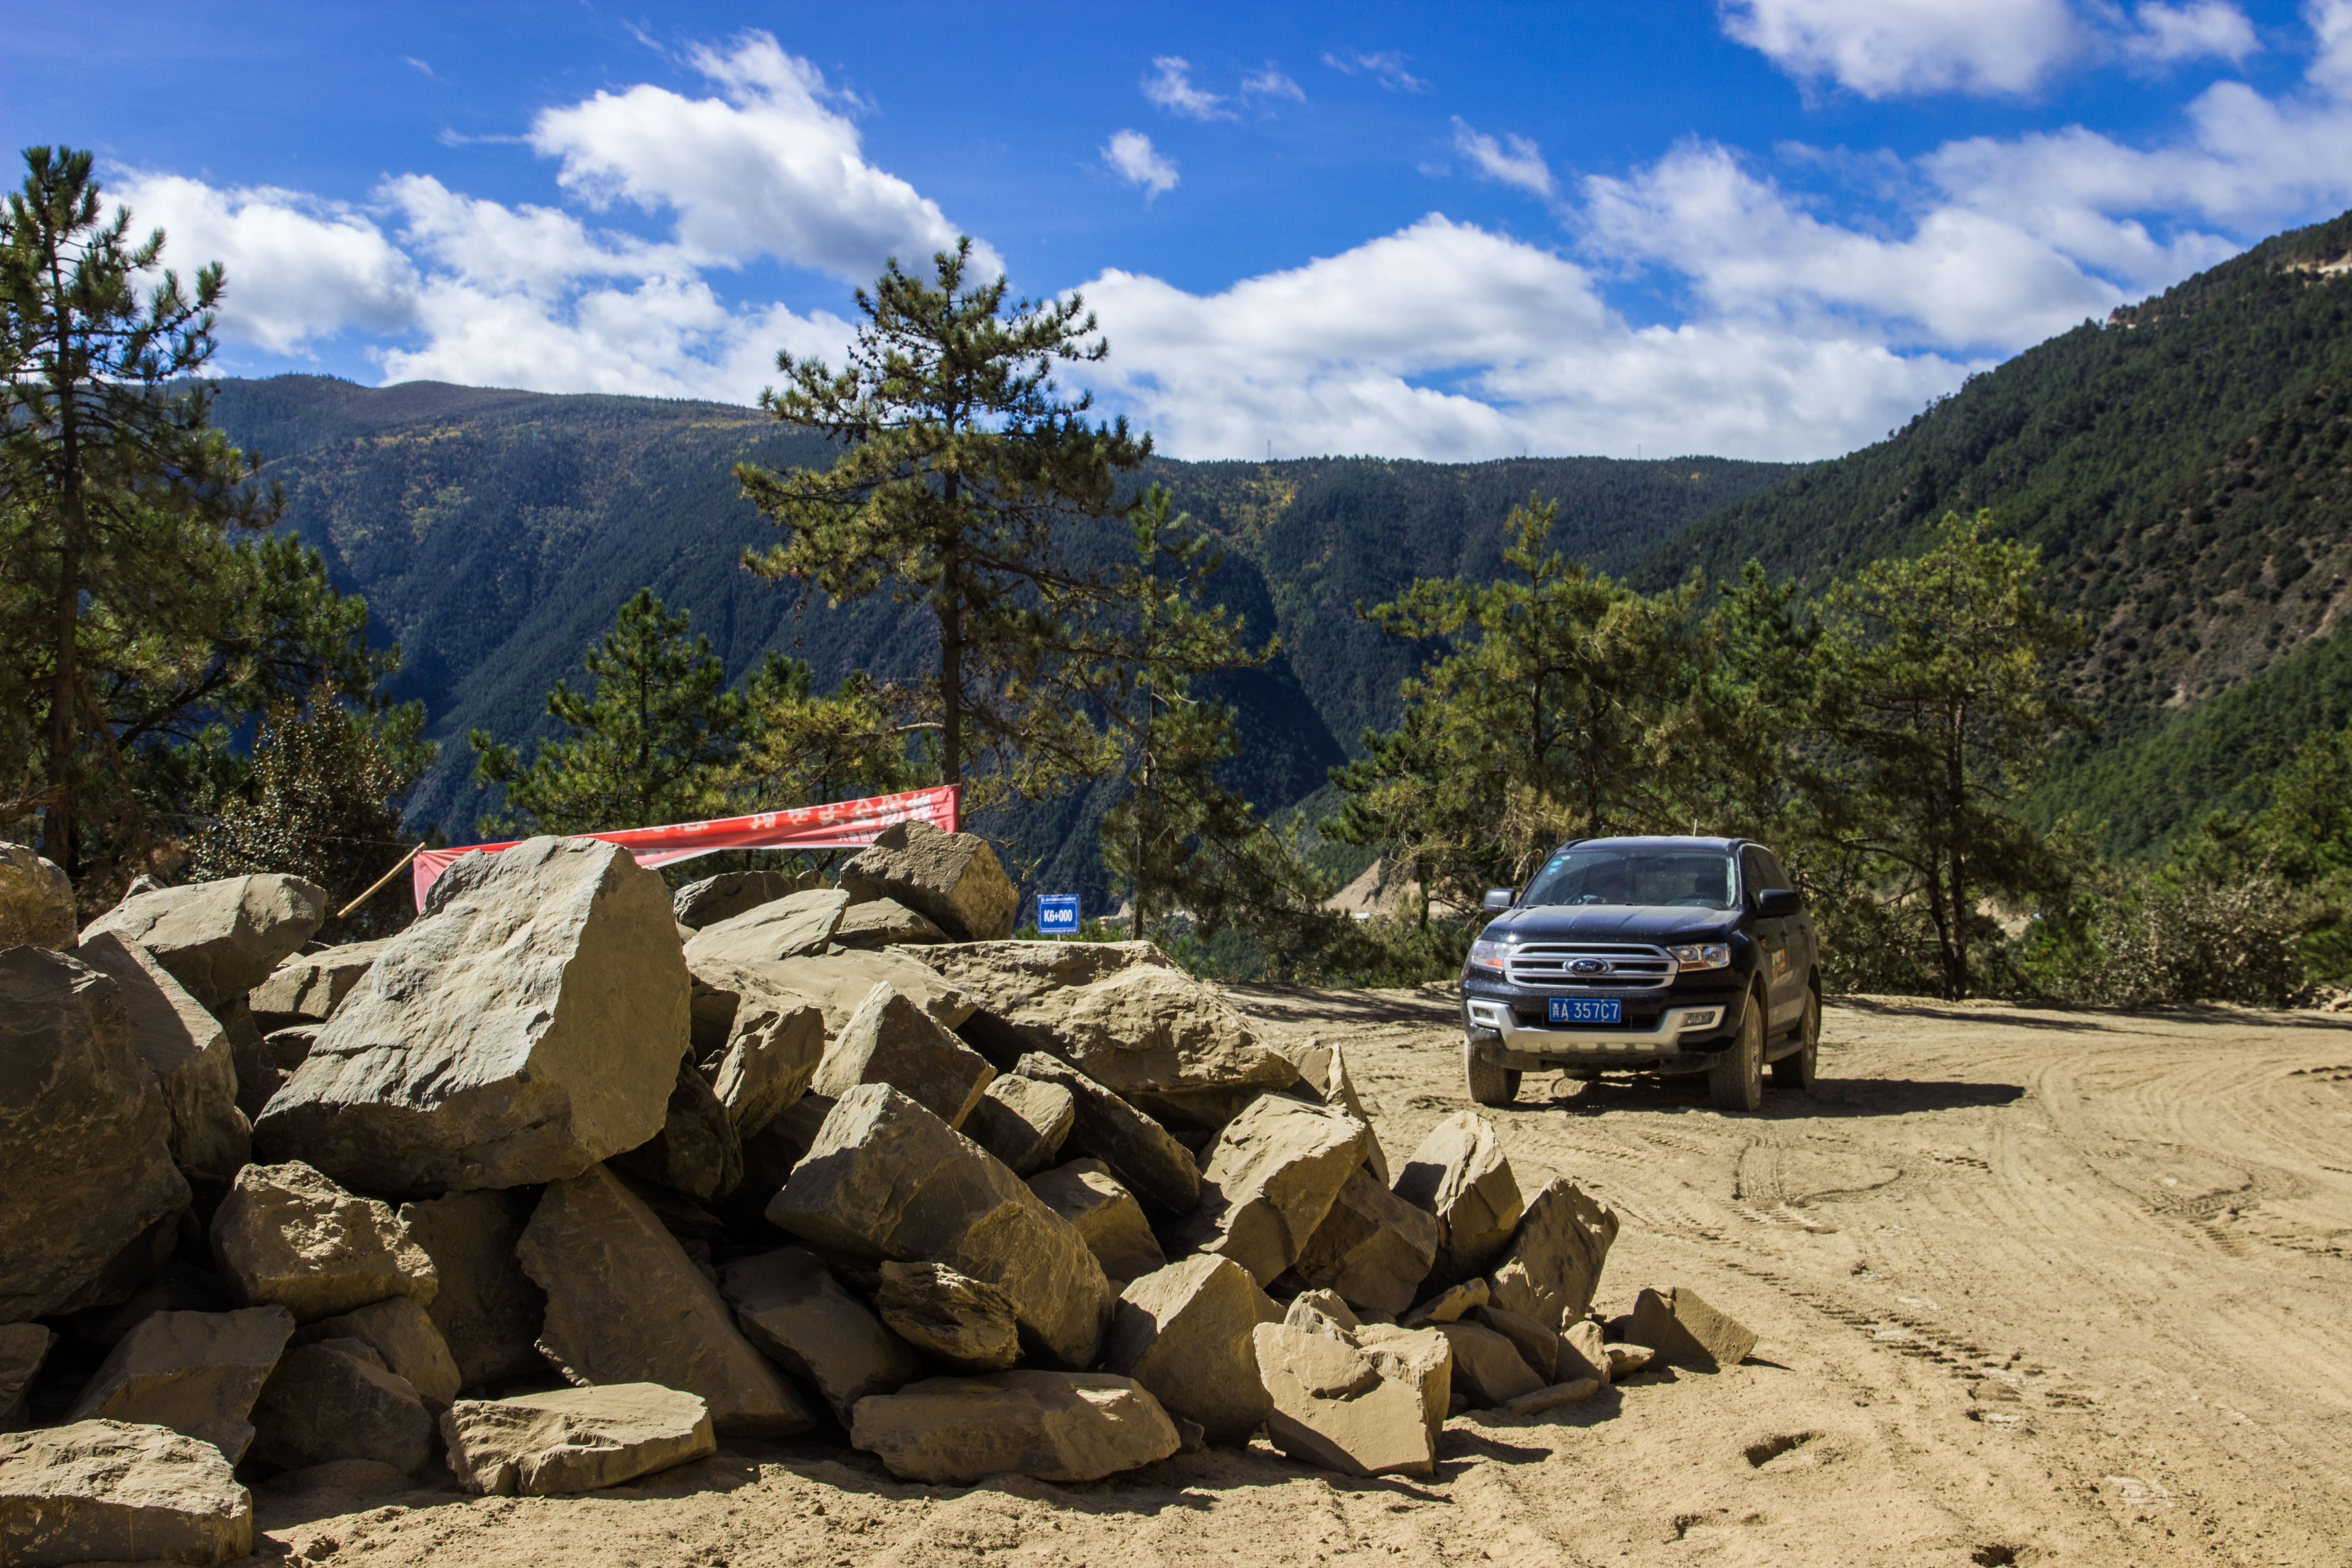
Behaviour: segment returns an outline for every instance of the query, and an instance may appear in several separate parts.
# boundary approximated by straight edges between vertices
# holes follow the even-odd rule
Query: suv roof
[[[1604,846],[1652,848],[1708,848],[1727,852],[1752,841],[1740,838],[1692,836],[1625,836],[1589,838],[1570,841],[1559,847],[1564,848]]]

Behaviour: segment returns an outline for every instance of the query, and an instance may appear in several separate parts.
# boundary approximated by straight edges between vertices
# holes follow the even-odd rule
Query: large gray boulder
[[[26,945],[56,951],[70,950],[76,944],[77,911],[70,879],[61,868],[26,846],[0,841],[0,948]]]
[[[530,1394],[496,1401],[461,1401],[440,1417],[451,1470],[464,1490],[488,1495],[558,1496],[602,1489],[709,1456],[716,1451],[716,1436],[706,1405],[696,1394],[644,1383]]]
[[[238,1084],[228,1036],[209,1012],[144,949],[110,931],[97,933],[79,946],[75,956],[107,973],[121,988],[133,1048],[155,1078],[171,1117],[170,1149],[183,1175],[212,1182],[228,1182],[251,1158],[251,1127],[236,1102]]]
[[[1164,1215],[1188,1215],[1200,1202],[1202,1175],[1192,1152],[1154,1119],[1066,1062],[1044,1053],[1033,1052],[1019,1058],[1014,1069],[1024,1079],[1058,1085],[1072,1093],[1075,1115],[1073,1128],[1065,1141],[1063,1152],[1100,1159],[1112,1174],[1142,1202]]]
[[[861,1084],[839,1098],[809,1151],[765,1212],[769,1221],[828,1250],[860,1259],[940,1263],[1003,1289],[1016,1303],[1024,1342],[1066,1367],[1084,1367],[1095,1361],[1109,1291],[1104,1274],[1080,1235],[998,1161],[912,1100],[884,1084]]]
[[[824,952],[851,900],[838,889],[813,889],[763,903],[696,931],[684,946],[688,962],[698,965],[711,962],[744,964],[773,962]]]
[[[877,1455],[895,1477],[932,1484],[968,1484],[992,1475],[1011,1473],[1059,1483],[1092,1481],[1175,1454],[1181,1441],[1173,1422],[1151,1394],[1130,1380],[1108,1373],[1023,1370],[974,1377],[942,1377],[912,1384],[895,1394],[860,1400],[850,1432],[853,1446]]]
[[[1122,1292],[1104,1353],[1103,1370],[1132,1377],[1173,1414],[1199,1424],[1208,1441],[1244,1447],[1273,1407],[1259,1374],[1254,1336],[1258,1324],[1281,1321],[1283,1313],[1243,1268],[1227,1258],[1200,1254],[1129,1281]]]
[[[373,1349],[385,1369],[408,1383],[429,1411],[446,1410],[458,1395],[462,1377],[446,1341],[424,1307],[409,1297],[394,1296],[309,1326],[300,1336],[306,1343],[338,1338],[356,1341]]]
[[[869,1394],[893,1392],[921,1373],[920,1363],[907,1343],[884,1327],[871,1310],[843,1288],[817,1255],[803,1248],[788,1247],[730,1261],[722,1274],[719,1286],[747,1339],[793,1376],[814,1387],[846,1426],[856,1402]]]
[[[982,941],[1011,935],[1021,899],[985,840],[969,833],[946,834],[926,823],[907,822],[886,828],[870,846],[842,866],[840,886],[860,901],[888,898],[929,918],[953,942]]]
[[[939,1264],[886,1261],[880,1265],[881,1282],[874,1301],[884,1326],[921,1352],[961,1373],[982,1373],[1007,1369],[1019,1358],[1018,1306],[1005,1290]]]
[[[394,1211],[382,1201],[351,1194],[306,1163],[291,1163],[274,1166],[250,1165],[241,1171],[211,1223],[212,1251],[221,1273],[246,1303],[283,1305],[299,1323],[333,1316],[396,1294],[431,1303],[440,1285],[432,1259],[411,1240]]]
[[[541,1350],[567,1381],[584,1386],[614,1383],[653,1383],[698,1394],[708,1404],[715,1428],[721,1436],[785,1436],[814,1426],[812,1412],[734,1327],[733,1315],[714,1286],[642,1200],[603,1166],[548,1187],[519,1245],[521,1266],[548,1297]]]
[[[772,870],[726,872],[691,883],[676,890],[671,903],[676,924],[698,931],[780,899],[814,888],[814,873],[793,873]]]
[[[740,1137],[733,1121],[710,1083],[689,1058],[680,1059],[662,1130],[646,1143],[612,1158],[612,1166],[631,1175],[702,1201],[717,1200],[732,1192],[743,1176],[743,1163]]]
[[[689,983],[661,879],[615,846],[591,839],[533,838],[501,853],[463,856],[436,882],[425,916],[391,941],[364,982],[345,1002],[256,1124],[257,1141],[273,1160],[302,1159],[354,1188],[408,1195],[562,1180],[650,1139],[662,1129],[688,1040]]]
[[[27,945],[0,950],[0,1323],[123,1300],[143,1283],[158,1256],[154,1238],[168,1251],[173,1225],[190,1202],[190,1188],[170,1157],[171,1116],[161,1089],[135,1050],[122,990],[112,979],[74,957]]]
[[[432,1259],[440,1285],[426,1309],[458,1371],[461,1386],[472,1386],[543,1372],[545,1364],[536,1347],[545,1310],[545,1295],[521,1268],[516,1251],[534,1203],[522,1194],[499,1190],[485,1190],[403,1205],[398,1215],[410,1241]]]
[[[83,940],[108,931],[147,948],[205,1007],[217,1009],[261,984],[282,960],[301,949],[325,920],[328,898],[323,889],[295,877],[260,873],[135,894],[89,923],[81,932]]]
[[[927,917],[888,898],[879,898],[852,904],[845,913],[833,936],[833,942],[842,948],[871,950],[897,944],[923,945],[944,942],[950,939]]]
[[[32,1321],[0,1325],[0,1433],[17,1430],[28,1424],[27,1394],[58,1336],[43,1325]]]
[[[253,1408],[254,1457],[280,1469],[301,1469],[339,1461],[373,1461],[409,1475],[420,1469],[430,1457],[435,1426],[430,1414],[411,1384],[388,1370],[373,1348],[356,1340],[335,1338],[286,1351],[265,1384]]]
[[[1493,1123],[1473,1111],[1463,1111],[1438,1123],[1398,1173],[1393,1188],[1399,1196],[1435,1216],[1443,1232],[1429,1281],[1433,1286],[1449,1285],[1486,1272],[1499,1259],[1526,1207],[1507,1160],[1500,1151]]]
[[[247,1003],[265,1034],[304,1023],[326,1023],[366,976],[393,938],[330,946],[318,952],[299,952],[280,962],[261,984],[248,993]]]
[[[72,1423],[97,1418],[162,1426],[215,1445],[232,1463],[243,1458],[256,1433],[250,1413],[294,1331],[293,1318],[284,1308],[272,1306],[224,1313],[165,1311],[151,1314],[119,1342],[91,1378],[66,1419]]]
[[[1166,1267],[1167,1259],[1139,1203],[1099,1160],[1085,1159],[1057,1166],[1028,1178],[1028,1185],[1050,1208],[1076,1227],[1116,1289]]]
[[[828,1047],[810,1085],[811,1091],[837,1100],[860,1084],[887,1084],[931,1111],[952,1128],[961,1127],[996,1073],[987,1061],[906,996],[886,984],[877,984]]]
[[[1067,1088],[1008,1073],[992,1078],[961,1130],[1002,1161],[1018,1175],[1027,1177],[1051,1164],[1076,1122],[1076,1100]]]
[[[230,1463],[214,1445],[159,1426],[94,1420],[0,1437],[0,1560],[16,1568],[46,1568],[75,1563],[174,1563],[214,1568],[251,1553],[254,1537],[250,1493],[235,1480]]]
[[[1350,1331],[1318,1314],[1292,1314],[1309,1321],[1263,1324],[1253,1332],[1256,1359],[1272,1408],[1265,1424],[1268,1437],[1286,1456],[1341,1473],[1360,1476],[1433,1473],[1437,1439],[1450,1402],[1452,1352],[1440,1333],[1366,1327]]]
[[[1364,1162],[1369,1130],[1342,1111],[1270,1095],[1253,1103],[1222,1130],[1209,1152],[1199,1205],[1178,1230],[1177,1241],[1194,1249],[1232,1258],[1262,1286],[1272,1282],[1298,1260],[1349,1178]]]
[[[1553,1178],[1539,1190],[1520,1218],[1503,1257],[1493,1271],[1491,1300],[1498,1307],[1539,1321],[1557,1332],[1583,1318],[1591,1302],[1610,1248],[1619,1231],[1615,1212],[1563,1178]]]
[[[1302,1289],[1330,1289],[1354,1308],[1398,1316],[1413,1304],[1433,1265],[1442,1234],[1436,1217],[1401,1198],[1376,1178],[1369,1165],[1349,1172],[1332,1205],[1292,1268],[1290,1277]]]

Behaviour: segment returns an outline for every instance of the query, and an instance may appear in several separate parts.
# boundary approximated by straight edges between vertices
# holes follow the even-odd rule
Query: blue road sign
[[[1077,934],[1080,929],[1079,900],[1077,895],[1041,895],[1037,901],[1037,928],[1041,935]]]

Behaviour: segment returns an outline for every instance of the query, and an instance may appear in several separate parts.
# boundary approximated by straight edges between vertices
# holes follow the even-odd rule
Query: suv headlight
[[[1673,946],[1667,950],[1684,971],[1703,970],[1726,967],[1730,963],[1730,948],[1725,942]]]
[[[1505,942],[1482,939],[1474,941],[1469,950],[1468,962],[1471,966],[1499,972],[1505,971],[1510,946]]]

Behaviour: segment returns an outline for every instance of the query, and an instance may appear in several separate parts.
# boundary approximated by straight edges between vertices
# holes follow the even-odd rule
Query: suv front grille
[[[1514,947],[1507,959],[1507,974],[1512,984],[1522,986],[1556,989],[1583,988],[1617,991],[1662,988],[1673,983],[1679,966],[1663,948],[1642,944],[1565,943],[1537,942]]]

